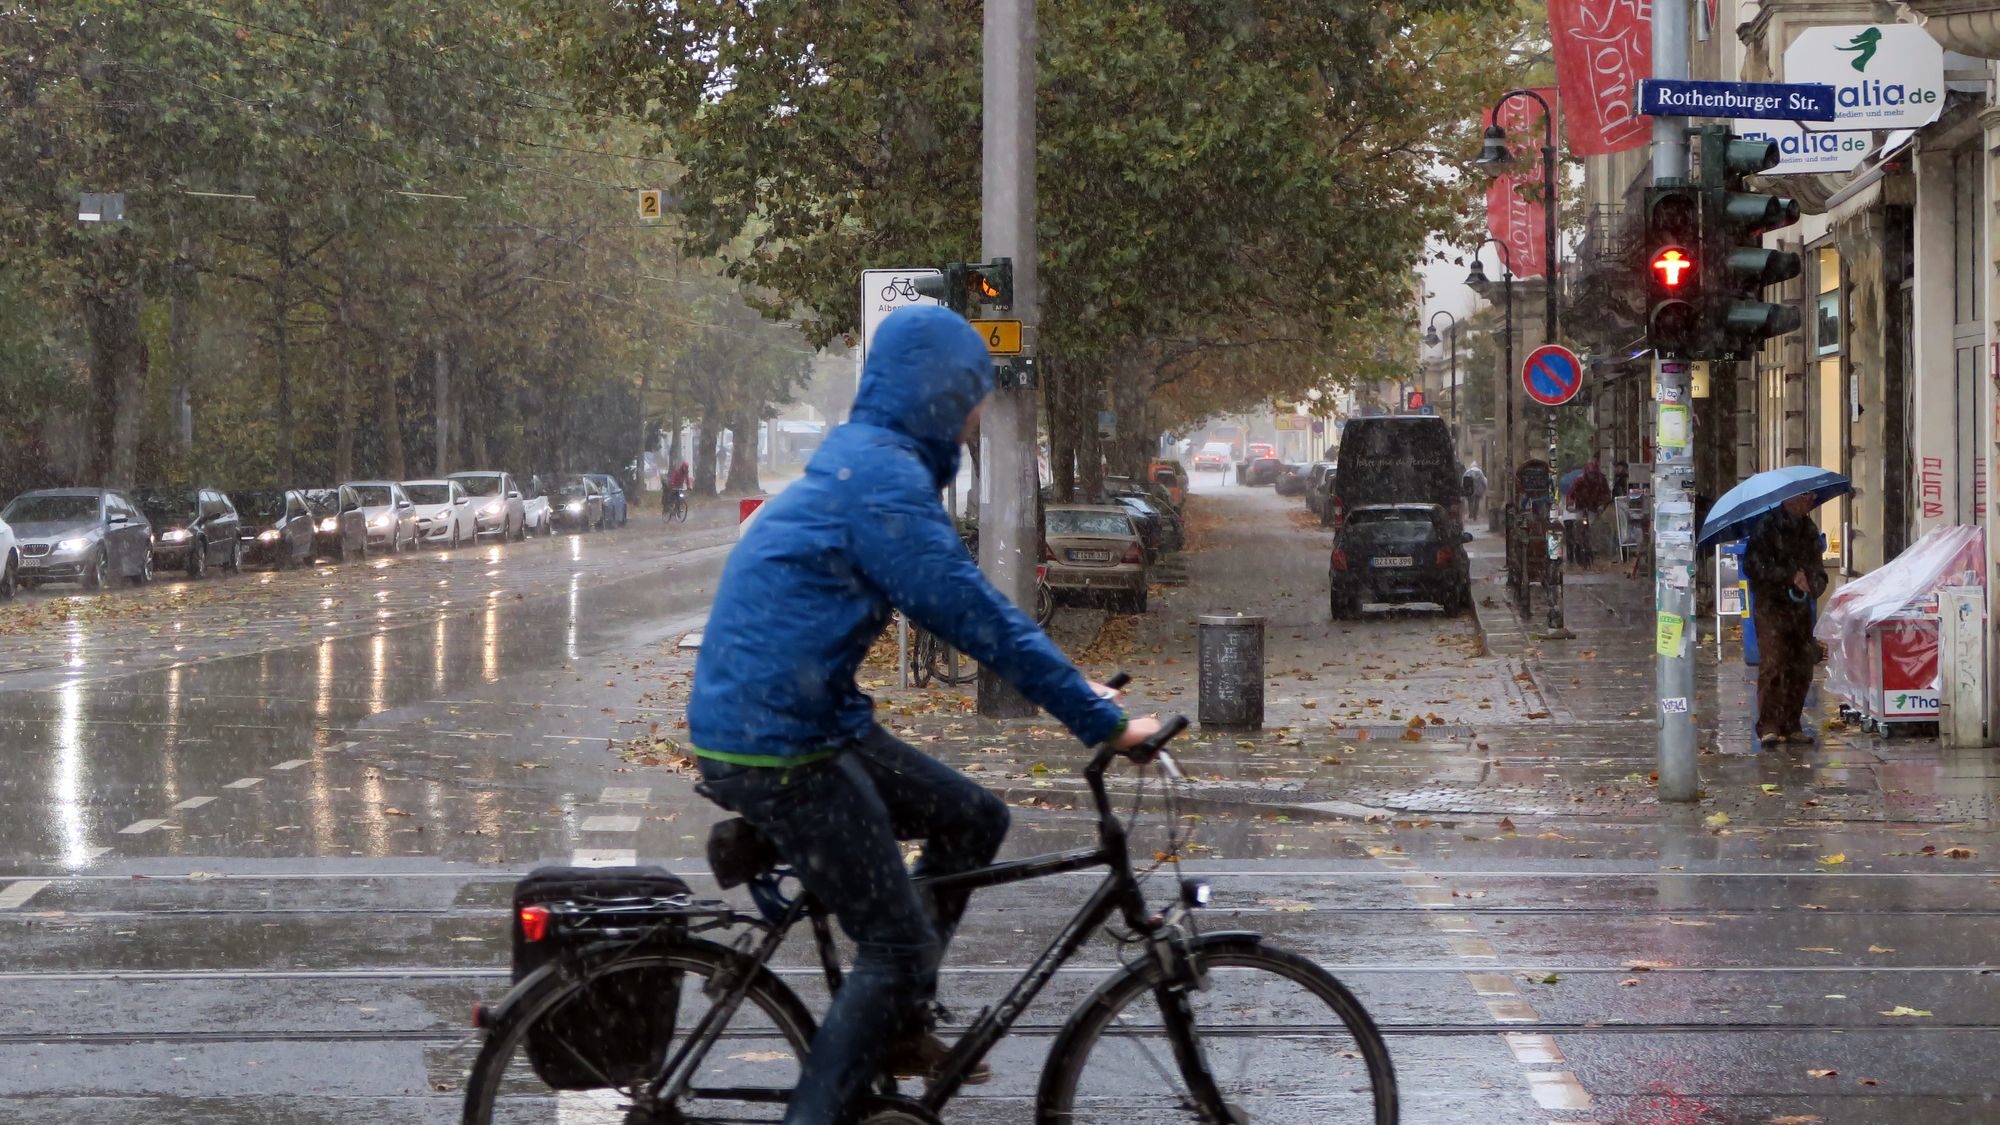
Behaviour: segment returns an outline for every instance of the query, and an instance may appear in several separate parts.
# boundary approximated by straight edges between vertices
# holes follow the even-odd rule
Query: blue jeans
[[[832,757],[791,769],[751,767],[698,758],[708,796],[766,834],[809,892],[832,909],[856,949],[853,965],[819,1028],[784,1117],[785,1125],[837,1125],[857,1097],[881,1074],[888,1048],[925,1028],[926,1008],[934,996],[942,951],[964,910],[968,893],[941,895],[927,904],[913,885],[897,840],[922,840],[924,853],[913,874],[936,875],[966,871],[992,862],[1011,820],[1005,804],[963,775],[900,741],[879,726]]]

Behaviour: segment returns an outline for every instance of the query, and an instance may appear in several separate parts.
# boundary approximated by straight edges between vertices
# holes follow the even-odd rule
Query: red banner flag
[[[1504,263],[1518,280],[1546,275],[1546,222],[1541,150],[1545,135],[1541,105],[1529,96],[1517,94],[1503,102],[1497,116],[1489,110],[1484,119],[1485,126],[1497,124],[1506,132],[1517,170],[1497,176],[1487,192],[1488,233],[1508,249]],[[1561,121],[1556,88],[1545,87],[1532,90],[1548,102]],[[1560,141],[1560,124],[1552,134]]]
[[[1567,104],[1570,152],[1578,156],[1604,155],[1637,147],[1650,141],[1651,121],[1636,111],[1638,81],[1652,74],[1650,31],[1651,0],[1549,0],[1548,9],[1558,82]]]

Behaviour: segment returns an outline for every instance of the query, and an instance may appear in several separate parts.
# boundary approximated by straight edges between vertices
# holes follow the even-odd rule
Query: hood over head
[[[970,413],[993,387],[991,356],[983,340],[964,318],[942,306],[910,306],[887,316],[874,335],[850,417],[853,422],[885,428],[915,439],[940,485],[957,473],[960,434]]]

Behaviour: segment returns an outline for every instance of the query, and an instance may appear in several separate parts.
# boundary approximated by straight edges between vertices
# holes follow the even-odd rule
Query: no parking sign
[[[1530,398],[1543,405],[1556,406],[1567,403],[1579,392],[1583,378],[1583,366],[1578,356],[1571,350],[1558,344],[1546,344],[1532,351],[1523,363],[1521,377],[1524,390]]]

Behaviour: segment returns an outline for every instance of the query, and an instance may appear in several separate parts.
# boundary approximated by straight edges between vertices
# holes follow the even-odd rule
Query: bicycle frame
[[[1178,929],[1164,919],[1147,916],[1142,887],[1132,869],[1126,830],[1112,810],[1103,773],[1119,752],[1108,745],[1099,749],[1084,772],[1099,819],[1099,846],[997,863],[966,872],[916,880],[921,891],[972,891],[1102,866],[1108,869],[1105,879],[996,1004],[982,1012],[950,1051],[940,1073],[917,1102],[932,1113],[939,1113],[963,1085],[964,1078],[1006,1033],[1058,971],[1115,912],[1128,928],[1150,940],[1174,943],[1182,965],[1186,953],[1175,940]],[[1223,1101],[1201,1053],[1185,991],[1199,982],[1181,977],[1162,984],[1159,997],[1164,1023],[1192,1095],[1213,1107]],[[678,1052],[666,1062],[650,1094],[654,1103],[672,1105],[688,1088],[687,1079],[736,1012],[747,992],[748,973],[742,982],[732,982],[729,995],[709,1010]],[[802,893],[779,922],[769,925],[751,958],[757,964],[766,964],[802,916],[812,919],[821,962],[835,991],[839,984],[839,967],[824,906]],[[789,1091],[733,1090],[703,1091],[707,1096],[748,1101],[783,1101]]]

